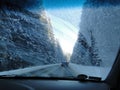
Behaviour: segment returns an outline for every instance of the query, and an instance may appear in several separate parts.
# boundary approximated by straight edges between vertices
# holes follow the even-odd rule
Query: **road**
[[[54,64],[48,65],[38,66],[30,67],[22,69],[12,70],[8,71],[0,72],[0,75],[17,75],[30,76],[34,76],[49,77],[76,77],[80,74],[85,74],[89,76],[94,76],[103,77],[103,79],[105,79],[110,70],[110,68],[98,67],[88,66],[84,66],[71,63],[70,62],[68,66],[61,66],[61,62],[60,64]]]

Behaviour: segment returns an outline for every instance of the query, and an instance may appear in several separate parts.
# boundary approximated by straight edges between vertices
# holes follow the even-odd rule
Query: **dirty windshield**
[[[120,44],[120,0],[24,0],[1,0],[0,3],[0,75],[16,75],[29,76],[52,77],[76,77],[81,74],[84,74],[90,76],[100,77],[104,80],[108,74],[115,60]]]

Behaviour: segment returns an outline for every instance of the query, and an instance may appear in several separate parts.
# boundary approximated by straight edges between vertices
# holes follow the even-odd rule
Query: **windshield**
[[[52,77],[67,77],[65,78],[73,77],[77,77],[78,75],[83,74],[90,76],[100,77],[104,80],[108,74],[111,69],[117,55],[118,50],[120,46],[120,5],[120,0],[25,0],[27,1],[21,0],[2,0],[0,3],[0,75],[16,75],[29,76]]]

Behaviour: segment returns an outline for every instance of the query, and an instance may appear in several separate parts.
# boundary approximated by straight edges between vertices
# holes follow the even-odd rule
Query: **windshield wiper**
[[[88,76],[84,74],[81,74],[77,76],[77,80],[78,79],[82,81],[94,81],[99,82],[103,79],[100,77]]]
[[[84,82],[87,81],[97,82],[101,82],[101,77],[98,77],[88,76],[84,74],[81,74],[76,77],[46,77],[34,76],[30,76],[16,75],[2,75],[1,74],[0,79],[12,79],[25,80],[67,80],[80,81]]]

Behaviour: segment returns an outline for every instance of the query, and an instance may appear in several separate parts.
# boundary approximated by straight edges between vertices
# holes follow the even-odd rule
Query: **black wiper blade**
[[[2,75],[1,74],[0,79],[12,79],[25,80],[77,80],[73,78],[63,77],[48,77],[34,76],[28,76],[14,75]]]
[[[34,76],[30,76],[16,75],[2,75],[1,74],[0,79],[12,79],[25,80],[66,80],[79,81],[85,81],[83,82],[88,81],[97,82],[101,82],[101,77],[97,77],[89,76],[83,74],[79,74],[81,75],[78,75],[78,77],[46,77]]]
[[[92,81],[99,82],[103,79],[100,77],[88,76],[84,74],[81,74],[77,76],[77,80],[78,79],[82,81]]]
[[[103,79],[100,77],[89,76],[89,80],[97,81],[101,81]]]

